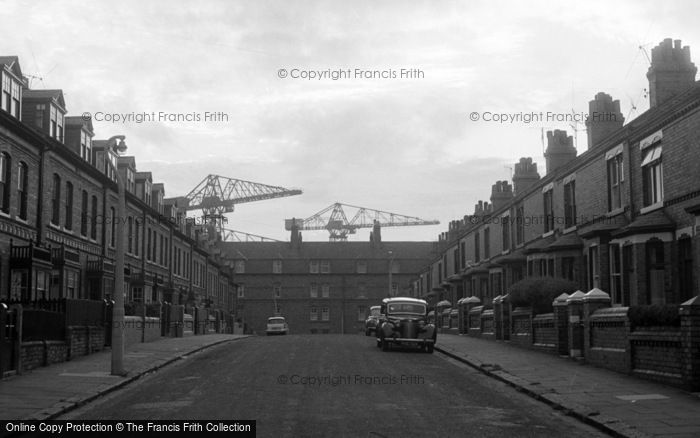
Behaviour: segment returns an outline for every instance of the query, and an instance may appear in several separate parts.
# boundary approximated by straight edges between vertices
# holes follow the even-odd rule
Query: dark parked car
[[[370,336],[374,333],[375,335],[380,321],[381,311],[381,306],[371,306],[370,309],[370,313],[365,322],[365,335]]]
[[[387,351],[392,343],[403,346],[417,346],[429,353],[433,353],[437,332],[435,325],[427,321],[427,302],[423,300],[407,297],[384,298],[381,308],[382,321],[377,332],[377,346],[381,347],[383,351]]]

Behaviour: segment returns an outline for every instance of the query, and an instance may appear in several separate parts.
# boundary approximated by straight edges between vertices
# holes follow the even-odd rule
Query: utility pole
[[[114,301],[112,326],[112,335],[111,374],[123,376],[126,372],[123,365],[124,355],[124,266],[125,265],[124,258],[125,252],[124,243],[124,228],[126,204],[125,199],[125,186],[120,174],[119,174],[117,165],[110,160],[107,161],[113,166],[117,182],[118,190],[118,206],[117,213],[115,269]],[[126,151],[127,147],[124,141],[125,136],[121,135],[117,135],[110,138],[107,145],[112,151],[117,156]]]

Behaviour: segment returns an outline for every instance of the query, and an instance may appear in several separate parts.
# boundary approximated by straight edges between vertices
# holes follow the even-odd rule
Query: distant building
[[[237,315],[251,332],[264,333],[267,318],[276,314],[286,317],[292,334],[327,333],[356,333],[363,330],[370,306],[377,305],[387,296],[414,295],[411,281],[422,266],[429,262],[435,242],[382,242],[376,238],[371,242],[302,242],[300,233],[295,227],[292,231],[291,242],[220,242],[221,256],[234,266],[237,295]]]

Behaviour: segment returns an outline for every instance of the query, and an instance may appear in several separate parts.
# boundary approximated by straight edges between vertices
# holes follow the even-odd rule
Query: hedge
[[[578,289],[578,284],[574,282],[560,278],[548,277],[529,277],[513,284],[508,290],[508,300],[513,307],[532,307],[534,314],[549,313],[553,311],[552,303],[557,297],[563,293],[570,294],[574,292]]]
[[[628,309],[628,316],[631,327],[667,326],[680,326],[680,320],[679,307],[676,305],[646,305],[642,306],[633,306]]]

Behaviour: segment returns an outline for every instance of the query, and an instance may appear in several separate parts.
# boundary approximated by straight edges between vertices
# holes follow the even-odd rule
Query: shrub
[[[677,305],[647,305],[643,306],[634,306],[629,308],[628,315],[631,327],[668,326],[680,327],[680,319],[679,310]]]
[[[531,307],[535,314],[548,313],[552,312],[552,303],[554,299],[563,293],[571,294],[578,289],[578,284],[564,279],[549,277],[530,277],[513,284],[508,290],[508,299],[513,307]]]

